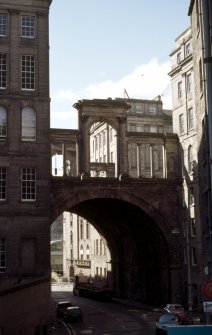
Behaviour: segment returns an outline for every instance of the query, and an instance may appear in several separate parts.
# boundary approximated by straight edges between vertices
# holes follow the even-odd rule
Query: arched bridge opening
[[[148,304],[160,306],[171,300],[171,296],[176,293],[179,289],[173,281],[174,273],[178,272],[178,279],[180,270],[177,264],[173,264],[180,255],[174,255],[172,250],[180,250],[173,245],[176,243],[169,232],[168,224],[159,211],[146,201],[123,190],[102,189],[94,188],[92,190],[85,186],[77,191],[73,185],[71,193],[70,185],[63,186],[63,195],[58,202],[58,208],[55,203],[54,211],[58,215],[65,211],[69,211],[83,217],[90,222],[105,239],[109,248],[111,256],[112,282],[113,291],[115,296],[130,299],[138,300]]]

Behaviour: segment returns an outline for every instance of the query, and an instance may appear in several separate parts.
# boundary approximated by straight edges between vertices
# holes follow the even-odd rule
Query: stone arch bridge
[[[155,134],[133,133],[127,132],[126,122],[127,104],[113,101],[102,101],[83,101],[76,103],[79,115],[79,130],[52,129],[50,134],[52,155],[59,154],[63,155],[63,172],[61,176],[56,175],[52,176],[51,185],[51,218],[52,222],[65,211],[73,212],[87,219],[102,235],[106,240],[111,254],[112,264],[113,286],[116,296],[143,301],[150,304],[161,305],[168,301],[179,300],[182,290],[182,260],[180,238],[180,234],[174,235],[173,232],[180,222],[181,181],[179,174],[179,158],[177,137],[173,134]],[[95,163],[90,161],[90,149],[89,130],[92,124],[104,121],[114,125],[117,132],[117,168],[111,170],[111,162],[105,163]],[[129,171],[128,146],[133,140],[138,146],[148,142],[151,149],[155,145],[161,144],[163,151],[163,160],[162,173],[158,178],[154,173],[154,156],[150,157],[151,167],[150,176],[146,178],[138,174],[136,178],[130,176]],[[105,177],[91,177],[91,169],[103,170],[107,173]],[[112,175],[116,169],[118,175]],[[67,160],[69,165],[67,170]]]

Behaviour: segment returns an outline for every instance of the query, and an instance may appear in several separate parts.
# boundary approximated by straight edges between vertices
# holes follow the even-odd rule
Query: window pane
[[[0,200],[6,200],[6,168],[4,167],[0,167]]]
[[[193,129],[194,127],[193,111],[193,108],[190,108],[188,112],[188,117],[189,121],[188,119],[189,123],[188,121],[189,125],[189,130]]]
[[[3,88],[3,89],[6,88],[7,74],[7,69],[6,58],[6,54],[0,54],[0,89]]]
[[[0,140],[5,139],[7,134],[7,113],[5,108],[0,106]]]
[[[180,134],[183,134],[184,132],[184,117],[182,113],[180,116],[179,114],[179,130]]]
[[[35,17],[33,16],[22,16],[21,21],[21,35],[22,37],[33,38],[35,37]]]
[[[4,13],[0,13],[0,36],[6,36],[7,34],[7,14]]]
[[[24,168],[22,169],[22,173],[21,180],[22,178],[21,189],[21,199],[27,201],[31,201],[36,200],[36,172],[35,168]]]
[[[188,74],[187,77],[187,91],[190,92],[192,91],[192,79],[191,74]]]
[[[36,114],[34,110],[31,108],[27,107],[22,110],[22,140],[33,141],[36,139]]]
[[[22,89],[27,90],[35,90],[35,57],[33,56],[28,55],[26,56],[22,56]]]
[[[178,99],[181,99],[182,97],[182,92],[183,94],[182,89],[182,82],[179,82],[178,85]]]

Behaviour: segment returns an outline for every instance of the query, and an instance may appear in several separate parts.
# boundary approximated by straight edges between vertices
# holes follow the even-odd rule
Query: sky
[[[50,9],[49,19],[50,45],[50,86],[51,108],[51,128],[58,128],[74,129],[78,128],[77,119],[77,111],[72,105],[79,100],[86,99],[126,97],[123,90],[126,90],[129,97],[135,99],[152,99],[161,94],[164,108],[171,109],[171,101],[170,78],[168,74],[171,69],[170,54],[175,46],[175,39],[190,26],[190,19],[188,15],[190,0],[153,0],[149,1],[141,0],[53,0]]]

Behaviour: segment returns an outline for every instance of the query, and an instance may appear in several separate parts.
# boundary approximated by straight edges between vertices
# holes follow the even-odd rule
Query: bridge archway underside
[[[102,235],[106,240],[111,253],[113,281],[113,286],[116,296],[143,301],[150,304],[161,305],[171,299],[171,295],[177,295],[180,290],[179,283],[173,282],[175,277],[179,279],[179,275],[181,268],[181,259],[179,243],[171,233],[178,221],[178,208],[179,204],[178,183],[170,183],[166,180],[125,180],[98,178],[90,178],[83,180],[76,178],[52,178],[52,211],[53,215],[52,222],[64,211],[69,211],[77,214],[88,220]]]

